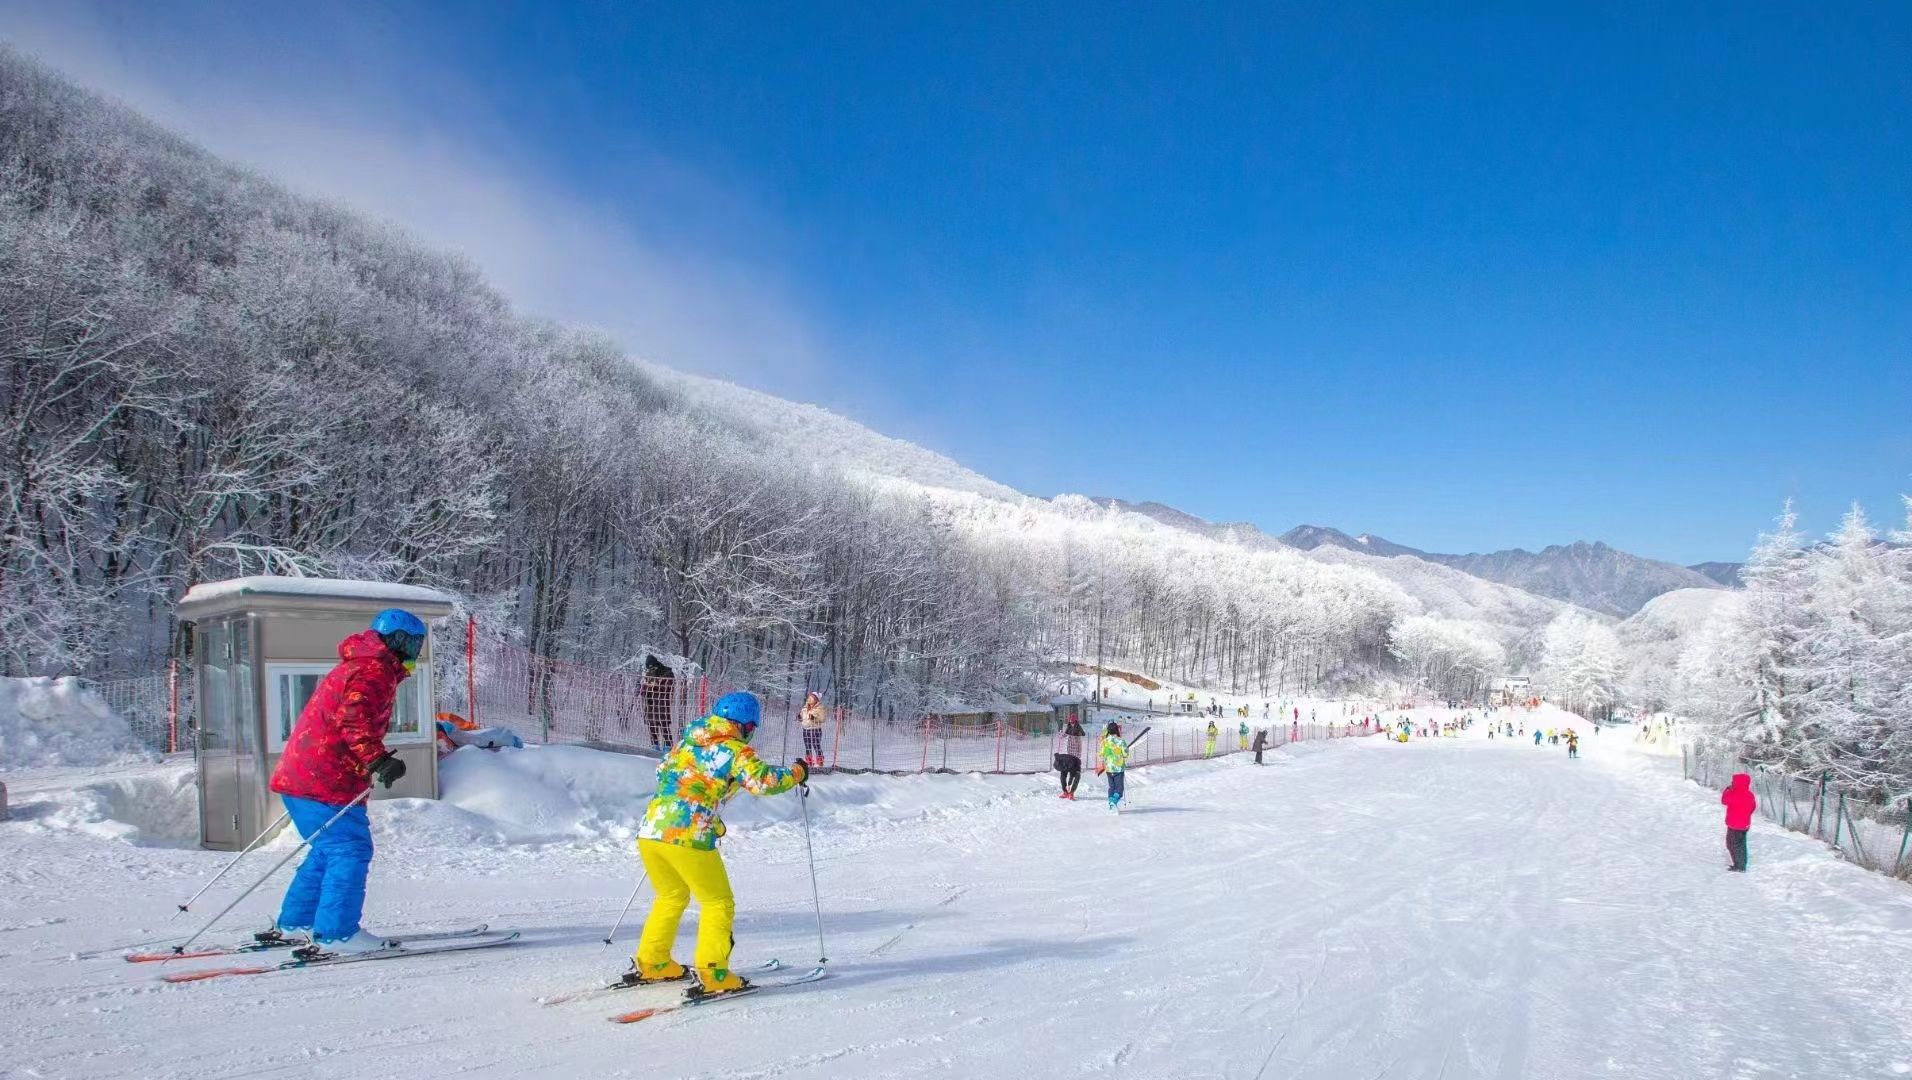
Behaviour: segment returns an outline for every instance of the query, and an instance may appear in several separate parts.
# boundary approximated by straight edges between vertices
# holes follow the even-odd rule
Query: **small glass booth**
[[[339,662],[337,647],[344,638],[366,629],[377,612],[394,606],[410,611],[429,624],[453,612],[451,597],[430,588],[367,581],[259,576],[193,586],[179,604],[179,618],[191,627],[196,677],[195,711],[202,848],[238,851],[280,814],[277,801],[267,787],[296,719],[324,675]],[[437,797],[437,758],[434,747],[432,657],[438,634],[433,632],[412,675],[401,683],[386,746],[406,764],[406,775],[389,790],[374,785],[374,797]]]

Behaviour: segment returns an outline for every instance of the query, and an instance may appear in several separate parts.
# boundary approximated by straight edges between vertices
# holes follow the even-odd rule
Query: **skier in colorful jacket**
[[[1108,805],[1115,811],[1124,794],[1124,777],[1129,747],[1122,737],[1119,724],[1112,721],[1107,726],[1098,748],[1098,770],[1106,774],[1108,785]]]
[[[740,788],[758,797],[778,794],[806,784],[809,769],[801,760],[784,769],[766,764],[748,744],[760,721],[761,707],[755,695],[738,692],[719,697],[708,717],[687,724],[684,736],[657,767],[657,788],[639,827],[638,852],[655,894],[626,983],[668,982],[684,978],[690,972],[670,956],[682,916],[693,896],[701,910],[693,963],[697,980],[690,992],[693,997],[746,990],[751,984],[728,968],[735,906],[725,867],[716,847],[725,830],[718,808]]]
[[[280,795],[294,825],[311,846],[286,892],[275,928],[267,934],[310,937],[318,951],[340,953],[369,952],[396,944],[364,931],[360,925],[373,846],[365,800],[374,778],[388,788],[405,774],[405,765],[384,746],[399,687],[417,661],[427,638],[426,624],[409,612],[390,608],[376,615],[369,628],[345,639],[338,647],[340,662],[320,682],[297,719],[269,786]]]

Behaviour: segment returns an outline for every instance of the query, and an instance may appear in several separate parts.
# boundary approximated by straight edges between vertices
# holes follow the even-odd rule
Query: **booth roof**
[[[453,603],[452,597],[440,591],[426,587],[385,582],[323,578],[262,575],[200,584],[191,587],[181,601],[181,606],[211,606],[249,596],[371,601],[398,606],[411,605],[448,611]],[[434,609],[430,616],[444,613]]]

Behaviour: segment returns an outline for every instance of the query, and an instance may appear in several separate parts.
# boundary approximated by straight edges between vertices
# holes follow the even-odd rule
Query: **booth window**
[[[305,663],[269,663],[268,668],[268,705],[270,748],[275,753],[283,750],[299,715],[316,690],[319,683],[334,665]],[[424,721],[427,711],[425,704],[429,699],[429,672],[421,666],[420,670],[399,685],[393,719],[387,734],[388,742],[401,743],[422,741],[427,735]]]

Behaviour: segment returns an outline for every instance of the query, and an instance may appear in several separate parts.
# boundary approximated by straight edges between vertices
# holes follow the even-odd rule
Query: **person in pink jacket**
[[[1722,791],[1720,802],[1725,806],[1726,844],[1731,862],[1729,870],[1743,873],[1748,868],[1747,835],[1758,803],[1750,784],[1750,774],[1738,772],[1732,776],[1728,787]]]

